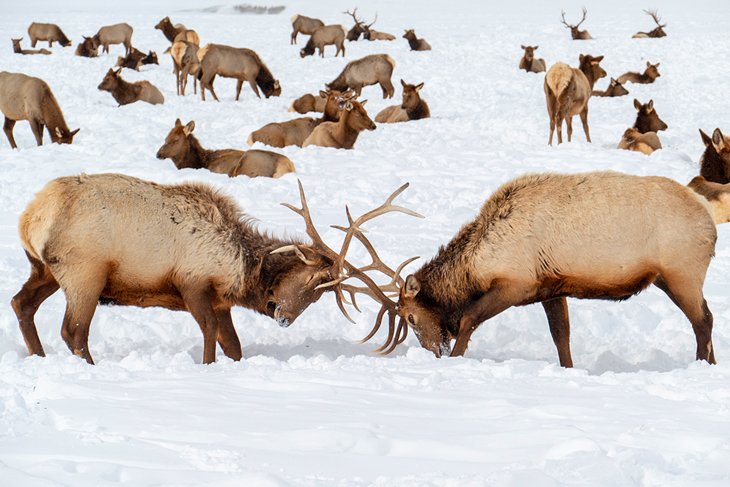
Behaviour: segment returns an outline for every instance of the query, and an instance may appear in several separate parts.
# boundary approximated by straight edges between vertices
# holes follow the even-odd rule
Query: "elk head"
[[[730,137],[724,136],[720,129],[716,128],[713,132],[711,139],[700,130],[701,135],[704,143],[707,146],[711,144],[716,153],[725,161],[730,164]]]
[[[376,129],[376,125],[370,117],[364,107],[368,100],[365,100],[359,102],[354,99],[356,95],[353,91],[349,95],[345,94],[337,99],[338,107],[340,111],[340,120],[344,117],[344,112],[348,112],[347,121],[347,125],[353,129],[359,132],[366,129],[371,131]]]
[[[521,48],[525,51],[524,54],[524,59],[529,63],[531,63],[534,59],[534,51],[538,49],[539,46],[527,46],[521,45]]]
[[[585,7],[582,10],[582,18],[579,23],[575,25],[569,25],[565,19],[565,12],[561,11],[562,22],[566,27],[570,29],[572,38],[575,39],[579,39],[583,36],[586,31],[580,31],[579,26],[586,20],[587,11]]]
[[[155,64],[159,65],[158,58],[155,52],[154,52],[150,50],[147,55],[143,60],[146,64]]]
[[[180,157],[187,152],[190,143],[188,138],[192,133],[195,127],[195,122],[193,121],[188,122],[184,127],[179,118],[175,120],[175,125],[168,134],[163,145],[160,148],[156,154],[157,159],[175,158]]]
[[[657,38],[666,36],[667,35],[663,29],[668,24],[660,24],[661,19],[658,15],[657,10],[643,10],[646,14],[651,16],[655,23],[656,23],[657,27],[648,33],[649,37]]]
[[[590,55],[585,55],[581,54],[579,57],[579,68],[586,76],[592,88],[597,80],[607,76],[606,71],[600,66],[600,62],[604,59],[603,55],[595,57]]]
[[[53,142],[61,144],[72,144],[74,136],[78,133],[80,129],[77,129],[72,131],[57,126],[51,133],[52,139]]]
[[[613,96],[623,96],[629,94],[629,91],[617,80],[613,78],[610,78],[610,83],[608,89],[605,91]]]
[[[348,11],[342,12],[345,14],[350,15],[355,23],[351,29],[348,32],[346,37],[348,41],[357,41],[361,35],[365,30],[364,24],[356,17],[357,8],[355,8],[353,12]]]
[[[265,98],[269,99],[269,97],[273,96],[277,97],[281,95],[281,86],[279,80],[274,80],[270,86],[266,87],[262,87],[264,92]]]
[[[116,88],[119,83],[120,75],[122,68],[117,69],[116,71],[110,68],[103,79],[101,83],[98,85],[98,89],[102,91],[111,91]]]
[[[421,101],[419,93],[422,88],[423,88],[424,84],[423,82],[417,85],[407,84],[401,79],[400,81],[403,88],[403,99],[401,107],[402,109],[406,110],[415,108]]]
[[[414,29],[406,29],[402,38],[409,40],[415,40],[416,38],[415,32]]]
[[[650,131],[657,132],[661,130],[666,130],[668,127],[664,121],[660,119],[654,108],[653,100],[650,100],[647,104],[642,104],[638,99],[634,99],[634,106],[637,111],[637,118],[634,127],[638,129],[642,134]]]
[[[21,50],[20,43],[21,42],[23,38],[21,37],[22,38],[16,39],[11,38],[12,43],[15,51],[19,51]]]
[[[326,91],[320,90],[319,95],[322,98],[326,100],[323,112],[323,118],[328,121],[335,121],[339,120],[339,101],[342,97],[346,98],[350,97],[355,94],[352,90],[348,90],[343,93],[337,90],[328,90]]]
[[[172,27],[172,24],[170,19],[169,16],[166,16],[157,23],[154,28],[159,30],[163,30],[167,28]]]
[[[653,79],[655,79],[661,76],[658,70],[660,63],[652,64],[651,63],[647,61],[646,65],[646,69],[644,74],[648,76]]]
[[[372,40],[371,37],[371,28],[377,20],[377,11],[376,14],[375,18],[373,22],[367,25],[363,25],[363,31],[362,35],[364,40],[368,40],[368,41]]]

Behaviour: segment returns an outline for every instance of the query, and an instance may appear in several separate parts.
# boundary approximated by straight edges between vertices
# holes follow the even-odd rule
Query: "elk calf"
[[[291,18],[292,26],[293,30],[291,36],[290,44],[296,44],[296,39],[299,32],[308,35],[312,35],[315,31],[317,29],[324,26],[324,24],[320,19],[312,18],[297,14]]]
[[[359,97],[363,87],[369,85],[380,84],[384,99],[393,97],[395,90],[392,84],[391,79],[392,73],[395,67],[395,62],[392,57],[386,54],[375,54],[366,56],[362,58],[348,63],[340,74],[331,82],[326,84],[327,89],[344,92],[351,88]]]
[[[592,96],[607,97],[614,97],[623,96],[629,94],[629,92],[620,82],[613,78],[610,78],[610,82],[607,90],[603,91],[593,90],[592,92]]]
[[[646,155],[649,155],[655,151],[662,148],[660,141],[656,132],[651,132],[641,133],[635,128],[629,128],[624,133],[618,145],[619,150],[620,149],[640,152]]]
[[[357,95],[353,93],[341,96],[338,100],[339,122],[324,122],[318,125],[306,139],[303,144],[304,147],[312,145],[342,149],[352,149],[361,131],[366,130],[376,130],[376,125],[369,117],[364,107],[367,101],[358,102],[353,98]]]
[[[651,31],[647,32],[638,32],[631,38],[660,38],[666,36],[666,32],[662,29],[668,24],[660,24],[661,19],[658,15],[657,10],[643,10],[646,14],[651,16],[655,23],[656,23],[657,27]]]
[[[345,57],[345,48],[344,43],[346,32],[345,28],[340,25],[328,25],[317,28],[311,36],[304,48],[300,50],[300,57],[303,58],[314,54],[316,48],[322,58],[324,55],[324,49],[326,45],[335,45],[336,49],[335,58],[340,53]]]
[[[126,57],[118,57],[116,67],[119,67],[137,70],[138,72],[141,65],[154,64],[159,64],[157,56],[153,51],[149,51],[147,55],[133,47],[132,50]]]
[[[628,81],[633,83],[646,84],[653,83],[657,78],[661,76],[658,70],[660,63],[652,64],[647,61],[644,73],[640,74],[636,72],[628,72],[620,76],[618,80],[622,85]]]
[[[63,47],[67,47],[71,45],[71,41],[65,35],[58,25],[49,23],[40,23],[32,22],[28,28],[28,32],[30,39],[31,47],[35,48],[37,41],[47,41],[51,48],[54,41],[59,43]]]
[[[153,105],[164,103],[164,97],[157,87],[145,80],[129,83],[122,79],[120,74],[122,68],[115,70],[109,69],[103,80],[98,86],[98,90],[110,92],[120,106],[130,104],[139,101],[144,101]]]
[[[19,54],[26,55],[41,54],[45,55],[49,55],[52,53],[48,50],[43,48],[36,50],[25,50],[21,48],[20,43],[22,41],[22,37],[18,39],[11,39],[13,46],[14,53]]]
[[[281,95],[281,87],[279,81],[275,79],[270,71],[260,58],[257,53],[252,50],[244,48],[235,48],[230,46],[214,44],[209,44],[197,51],[200,62],[200,69],[198,75],[201,88],[201,98],[205,102],[205,89],[209,90],[216,101],[219,101],[213,87],[213,81],[216,75],[237,79],[236,100],[239,100],[243,82],[247,81],[256,95],[260,99],[259,86],[262,90],[266,98]]]
[[[125,55],[130,55],[132,48],[132,44],[131,40],[133,32],[133,28],[128,23],[120,23],[101,27],[97,33],[93,37],[97,45],[103,46],[102,53],[109,53],[109,46],[113,44],[123,44],[125,48]]]
[[[528,72],[532,72],[537,73],[546,71],[546,64],[543,58],[534,59],[534,51],[538,49],[539,46],[527,46],[521,45],[521,48],[525,51],[520,61],[519,65],[519,69],[523,69]]]
[[[184,126],[178,118],[175,125],[166,138],[165,142],[155,155],[159,159],[171,158],[178,169],[189,168],[199,169],[203,168],[215,173],[226,174],[231,177],[242,175],[253,177],[270,177],[277,178],[291,172],[295,172],[294,164],[286,156],[269,151],[257,150],[244,151],[235,149],[209,150],[202,147],[192,133],[196,124],[193,120]]]
[[[431,46],[426,40],[422,38],[418,38],[415,33],[414,29],[406,29],[404,34],[405,35],[401,36],[407,40],[412,51],[422,51],[431,50]]]
[[[730,183],[730,137],[724,136],[720,129],[716,128],[713,132],[711,137],[706,134],[700,129],[699,131],[703,142],[705,146],[705,150],[700,159],[701,168],[700,175],[711,182],[723,184]]]
[[[562,121],[566,120],[568,140],[570,143],[572,134],[572,117],[579,114],[587,141],[591,142],[588,124],[588,103],[594,85],[597,80],[606,76],[606,72],[598,65],[604,56],[579,55],[579,57],[580,64],[578,70],[563,63],[557,63],[550,68],[545,77],[544,88],[550,122],[549,144],[552,145],[553,133],[557,126],[558,144],[562,143]]]
[[[38,147],[42,144],[44,126],[47,129],[52,141],[61,144],[71,144],[79,129],[71,131],[67,125],[60,107],[49,86],[41,79],[18,73],[12,73],[0,71],[0,110],[5,118],[3,130],[12,148],[18,148],[12,132],[17,120],[27,120],[36,139]]]
[[[593,39],[587,30],[579,31],[579,26],[584,22],[586,18],[587,12],[586,8],[582,8],[582,18],[580,22],[575,25],[569,25],[565,19],[565,12],[563,11],[561,12],[562,22],[566,27],[570,29],[572,38],[574,40],[588,40]]]
[[[420,90],[424,87],[424,82],[417,85],[407,84],[401,79],[400,81],[403,88],[403,100],[401,105],[395,105],[386,108],[376,115],[375,121],[379,123],[392,123],[423,119],[430,117],[430,112],[428,104],[420,98]]]
[[[637,111],[637,117],[634,126],[640,133],[657,132],[668,128],[667,124],[662,120],[659,117],[654,108],[653,100],[651,100],[645,104],[641,104],[638,99],[634,99],[634,106]]]
[[[98,44],[93,37],[82,36],[84,40],[78,44],[74,54],[77,56],[93,58],[94,57],[98,57]]]

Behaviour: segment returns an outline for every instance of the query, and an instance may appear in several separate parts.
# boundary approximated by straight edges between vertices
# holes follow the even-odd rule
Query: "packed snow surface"
[[[46,300],[35,320],[48,357],[29,357],[9,302],[28,277],[29,267],[17,237],[17,218],[31,197],[51,178],[82,173],[119,172],[159,182],[206,181],[230,195],[269,233],[304,237],[302,219],[278,203],[298,203],[296,180],[301,178],[317,226],[327,241],[338,245],[342,234],[329,225],[344,224],[346,203],[356,215],[380,204],[389,193],[408,180],[412,184],[399,201],[427,216],[423,221],[399,214],[382,217],[366,226],[384,260],[394,265],[413,255],[422,257],[407,268],[412,272],[452,237],[499,185],[524,172],[609,170],[670,177],[684,183],[697,173],[703,146],[697,130],[729,129],[727,1],[658,2],[668,38],[631,40],[633,32],[652,30],[653,22],[634,1],[377,1],[360,2],[358,14],[370,22],[378,13],[377,29],[398,35],[395,42],[347,42],[347,58],[298,57],[307,36],[290,46],[290,19],[296,12],[351,26],[352,20],[341,12],[356,5],[338,1],[259,1],[255,4],[287,6],[280,15],[239,15],[230,1],[127,1],[121,2],[28,0],[2,3],[0,69],[41,77],[50,84],[72,129],[81,128],[73,145],[36,145],[26,121],[15,125],[16,151],[0,138],[0,486],[487,486],[629,485],[730,486],[730,225],[722,226],[705,285],[705,295],[715,319],[713,338],[719,365],[695,362],[695,339],[689,322],[664,294],[653,288],[623,303],[570,300],[574,370],[560,368],[541,305],[510,309],[480,326],[464,358],[438,358],[421,348],[413,335],[387,357],[371,353],[383,335],[364,345],[356,341],[369,331],[378,307],[366,301],[353,326],[341,316],[330,293],[308,308],[290,328],[281,330],[273,320],[238,307],[233,315],[246,358],[237,364],[219,352],[216,364],[201,366],[202,335],[188,313],[126,307],[98,307],[89,345],[98,365],[91,366],[70,354],[59,334],[65,303],[61,292]],[[432,119],[384,126],[360,136],[353,151],[291,147],[281,150],[296,163],[297,173],[275,180],[226,177],[201,170],[181,170],[154,157],[176,118],[196,121],[196,135],[207,148],[246,147],[247,134],[269,122],[291,119],[290,101],[333,80],[346,62],[373,53],[389,53],[395,60],[396,98],[383,101],[378,86],[363,89],[370,116],[400,100],[400,80],[426,83],[421,93],[431,106]],[[628,85],[629,97],[591,99],[589,117],[593,143],[586,142],[577,118],[573,142],[549,148],[542,75],[517,70],[522,44],[539,45],[538,57],[577,65],[578,54],[606,55],[602,64],[612,77],[661,61],[661,77],[652,85]],[[216,80],[219,103],[194,96],[177,97],[166,40],[153,26],[165,15],[198,31],[202,41],[252,48],[259,53],[283,86],[281,98],[257,99],[246,85],[239,102],[234,101],[234,80]],[[160,64],[122,72],[125,80],[149,80],[164,92],[165,105],[117,105],[109,94],[95,88],[123,50],[120,45],[96,59],[75,57],[73,49],[54,45],[51,56],[13,55],[9,38],[25,36],[30,21],[56,22],[75,43],[107,23],[128,22],[134,27],[134,46],[160,54]],[[651,100],[670,129],[660,134],[664,149],[649,156],[614,149],[624,130],[634,122],[633,99]],[[585,27],[596,40],[575,42],[559,20],[562,7],[569,21],[577,21],[583,3],[589,9]],[[412,27],[434,47],[431,52],[411,52],[401,34]],[[365,262],[365,250],[353,248],[353,259]]]

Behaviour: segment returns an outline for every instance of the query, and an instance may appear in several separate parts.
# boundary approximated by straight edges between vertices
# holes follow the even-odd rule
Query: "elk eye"
[[[415,325],[415,323],[414,318],[412,314],[409,314],[407,320],[411,325]]]

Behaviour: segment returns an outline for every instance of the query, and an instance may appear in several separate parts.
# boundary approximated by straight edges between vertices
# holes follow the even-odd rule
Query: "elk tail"
[[[247,144],[250,146],[253,145],[255,141],[254,142],[253,136],[253,132],[248,136],[247,140]]]
[[[297,14],[291,17],[291,21],[292,23],[296,22],[296,21],[300,16],[301,15]]]
[[[697,195],[702,197],[700,201],[705,204],[714,221],[718,225],[724,223],[730,222],[730,183],[726,184],[722,184],[708,181],[702,176],[697,176],[689,182],[687,186],[693,190]]]
[[[556,98],[560,98],[561,93],[568,87],[571,81],[573,73],[571,67],[564,63],[557,63],[551,67],[546,76],[545,81],[548,86]]]
[[[389,64],[391,64],[393,70],[395,69],[396,65],[396,63],[394,59],[389,55],[385,54],[384,56],[386,60]]]

